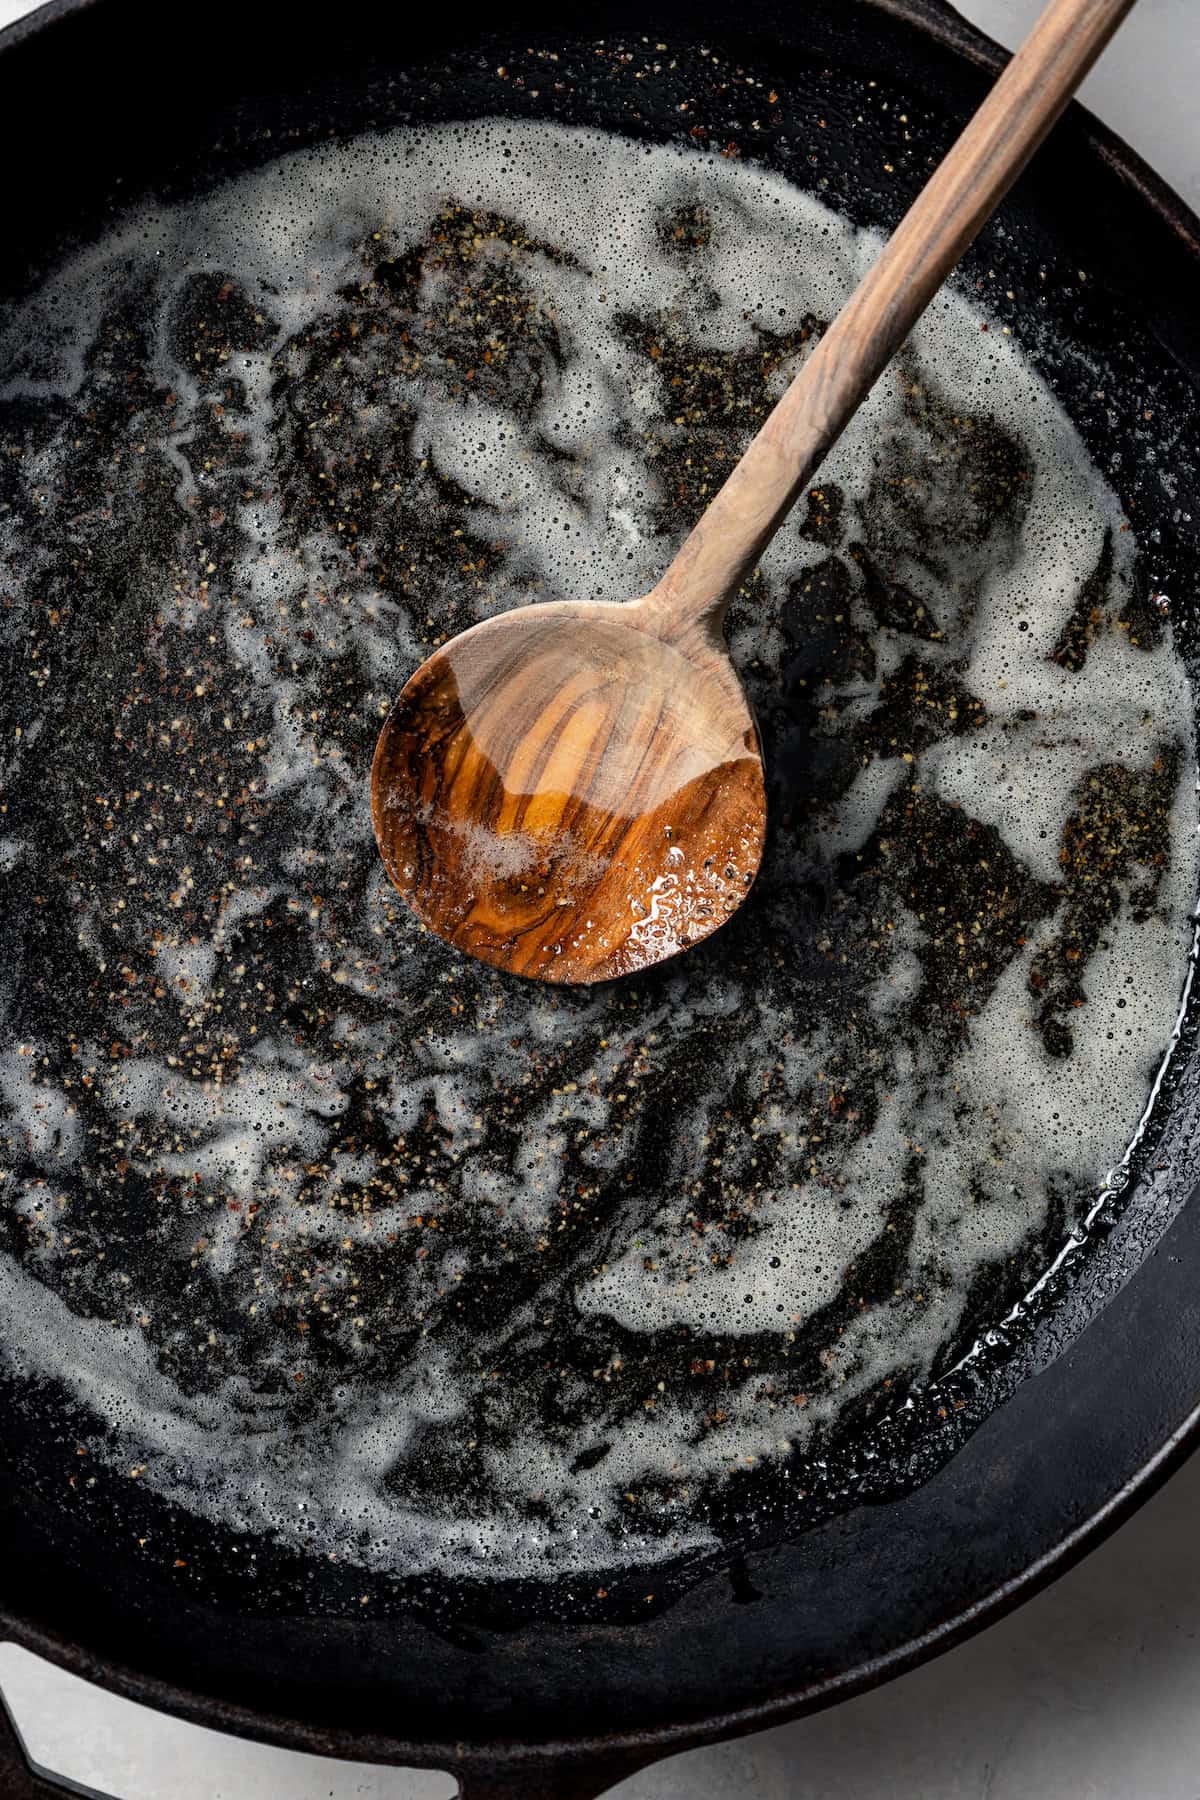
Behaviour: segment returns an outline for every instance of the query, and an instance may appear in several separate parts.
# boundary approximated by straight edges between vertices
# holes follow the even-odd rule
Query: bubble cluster
[[[423,932],[386,883],[372,838],[366,785],[376,731],[398,686],[433,647],[481,617],[543,597],[615,600],[645,591],[877,250],[877,241],[751,163],[554,127],[491,122],[372,137],[283,159],[189,206],[141,214],[63,268],[0,333],[0,538],[6,690],[0,883],[14,949],[0,976],[0,1354],[41,1393],[50,1381],[95,1422],[88,1449],[160,1494],[224,1525],[386,1569],[476,1568],[499,1576],[658,1559],[706,1540],[705,1506],[732,1471],[787,1454],[802,1461],[938,1373],[1045,1268],[1128,1147],[1169,1044],[1188,958],[1196,871],[1192,695],[1149,571],[1113,494],[1017,346],[951,292],[923,320],[734,604],[729,635],[764,731],[773,830],[760,878],[727,927],[678,962],[611,989],[549,991],[468,963]],[[664,846],[664,893],[689,846]]]

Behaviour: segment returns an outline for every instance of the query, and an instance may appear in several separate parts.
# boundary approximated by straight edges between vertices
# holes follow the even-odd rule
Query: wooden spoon
[[[766,818],[761,748],[750,706],[724,643],[722,625],[728,602],[895,351],[1052,125],[1134,0],[1053,0],[767,420],[652,592],[628,603],[556,602],[520,608],[469,629],[432,655],[410,679],[382,729],[372,768],[372,816],[379,849],[392,881],[427,927],[466,953],[518,974],[561,983],[588,983],[634,972],[673,955],[717,930],[745,897],[762,857]]]

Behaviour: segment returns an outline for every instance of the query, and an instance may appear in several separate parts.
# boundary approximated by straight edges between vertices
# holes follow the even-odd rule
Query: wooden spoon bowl
[[[452,944],[484,962],[552,982],[587,983],[623,975],[677,953],[718,928],[745,896],[761,861],[766,815],[761,748],[748,700],[722,646],[699,633],[673,638],[667,616],[651,596],[629,603],[550,603],[517,610],[475,626],[429,659],[409,681],[381,731],[372,769],[372,822],[388,874],[425,925]]]

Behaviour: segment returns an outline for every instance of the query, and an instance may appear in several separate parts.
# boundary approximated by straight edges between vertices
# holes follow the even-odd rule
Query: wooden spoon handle
[[[730,597],[759,557],[819,464],[928,303],[1059,116],[1135,0],[1050,0],[1041,17],[889,240],[867,275],[817,345],[693,530],[647,602],[657,631],[667,638],[719,627]]]

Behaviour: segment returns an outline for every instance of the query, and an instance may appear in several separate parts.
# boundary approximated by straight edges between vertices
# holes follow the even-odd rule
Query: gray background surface
[[[614,1790],[620,1800],[1072,1800],[1200,1800],[1200,1464],[1198,1457],[1110,1541],[1041,1597],[961,1648],[885,1688],[822,1715],[733,1743],[675,1757]],[[10,1646],[0,1646],[0,1681],[35,1757],[46,1765],[125,1800],[442,1800],[454,1787],[442,1776],[327,1762],[243,1743],[167,1719],[100,1692]],[[1082,91],[1087,102],[1200,210],[1200,0],[1143,0]],[[1015,46],[1040,10],[1040,0],[959,0],[960,10],[998,40]],[[0,26],[30,9],[24,0],[0,0]]]

